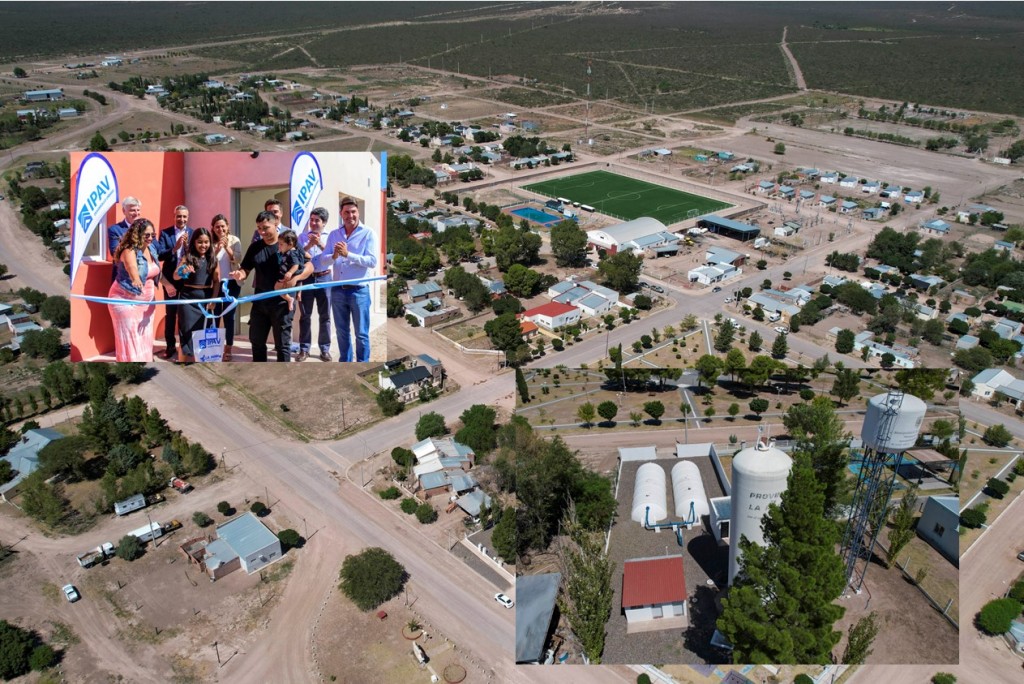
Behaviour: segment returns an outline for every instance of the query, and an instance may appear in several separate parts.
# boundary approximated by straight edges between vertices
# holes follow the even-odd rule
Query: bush
[[[986,513],[984,511],[977,508],[971,508],[962,512],[960,518],[961,525],[968,528],[977,528],[985,524],[987,517]]]
[[[637,678],[637,684],[651,684],[651,680],[648,674],[642,672]]]
[[[387,500],[391,500],[399,498],[401,494],[400,490],[396,486],[392,486],[380,492],[379,493],[380,498]]]
[[[814,390],[807,388],[800,390],[799,394],[800,398],[804,401],[810,401],[814,399],[815,395]]]
[[[386,550],[376,547],[371,547],[356,555],[347,555],[340,572],[340,590],[363,611],[373,610],[399,593],[407,579],[407,574],[403,566],[399,563]]]
[[[1024,579],[1020,579],[1014,584],[1009,593],[1009,597],[1024,603]]]
[[[992,635],[999,635],[1008,631],[1012,621],[1022,612],[1022,603],[1012,598],[1003,598],[988,602],[982,609],[977,617],[977,626],[986,633]]]
[[[437,520],[438,515],[435,509],[428,503],[424,502],[416,507],[415,515],[421,524],[430,524]]]
[[[132,535],[127,535],[122,537],[117,546],[115,553],[117,557],[127,561],[132,561],[142,556],[144,552],[144,547],[142,542],[136,537]]]
[[[1009,485],[1006,481],[993,477],[988,480],[986,487],[988,494],[994,498],[1001,499],[1009,492]]]
[[[931,680],[932,684],[955,684],[957,680],[956,676],[950,673],[941,672],[934,675]]]
[[[256,501],[251,505],[250,510],[252,513],[258,517],[262,517],[268,514],[270,510],[266,505],[259,501]]]
[[[989,426],[982,436],[983,441],[992,446],[999,448],[1005,447],[1013,438],[1011,433],[1001,424]]]
[[[278,538],[282,545],[282,553],[292,548],[300,548],[305,544],[305,540],[296,530],[288,528],[278,533]]]
[[[401,501],[400,506],[401,510],[407,514],[412,514],[416,512],[418,507],[418,504],[416,500],[412,498],[406,498]]]
[[[806,674],[799,674],[794,680],[794,684],[814,684],[814,680]]]
[[[208,515],[201,511],[196,511],[192,517],[193,522],[200,528],[204,528],[208,526],[214,522]]]
[[[226,517],[231,515],[235,512],[231,504],[225,501],[222,501],[217,504],[217,509],[219,513]]]

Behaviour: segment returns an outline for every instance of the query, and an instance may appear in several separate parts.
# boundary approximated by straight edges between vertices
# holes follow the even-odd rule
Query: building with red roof
[[[551,331],[561,327],[575,324],[581,320],[581,311],[573,305],[551,302],[526,311],[519,315],[521,319],[529,320],[541,327]]]
[[[683,627],[688,627],[687,596],[683,560],[681,555],[626,560],[623,567],[622,608],[626,616],[628,633]]]

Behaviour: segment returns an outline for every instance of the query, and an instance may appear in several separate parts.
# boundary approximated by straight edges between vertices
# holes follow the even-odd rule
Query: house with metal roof
[[[911,276],[911,283],[915,288],[925,290],[934,287],[941,287],[945,285],[946,281],[940,277],[932,275],[919,275],[915,274]]]
[[[947,234],[950,228],[950,224],[940,219],[936,218],[929,221],[922,223],[921,227],[929,231],[940,234]]]
[[[906,204],[913,204],[922,203],[925,199],[923,191],[910,191],[904,195],[903,199]]]
[[[888,353],[894,357],[893,365],[898,367],[911,369],[916,367],[916,364],[908,352],[913,348],[899,346],[899,348],[876,342],[872,339],[874,334],[870,331],[863,331],[855,336],[854,345],[854,352],[861,352],[864,348],[868,348],[869,352],[869,357],[878,358]]]
[[[422,283],[416,282],[409,288],[410,302],[420,302],[431,298],[435,298],[443,300],[444,295],[443,290],[437,282],[429,280]]]
[[[847,200],[842,202],[839,208],[839,213],[849,214],[854,212],[858,209],[859,205],[853,201]]]
[[[206,552],[204,560],[205,568],[212,578],[216,579],[238,568],[245,570],[247,574],[251,574],[280,559],[283,555],[281,544],[277,536],[272,532],[251,512],[247,512],[225,523],[218,525],[216,529],[217,538],[206,546]]]
[[[960,337],[957,341],[955,347],[957,350],[964,349],[971,349],[978,346],[980,343],[980,339],[974,335],[966,334]]]
[[[996,320],[995,324],[993,325],[992,330],[998,334],[1002,339],[1011,339],[1016,336],[1021,334],[1024,324],[1004,317]]]
[[[877,194],[881,189],[881,183],[877,181],[869,181],[861,186],[862,193],[869,194]]]
[[[885,216],[885,210],[879,207],[870,208],[864,209],[861,216],[866,220],[874,221],[879,220]]]
[[[553,631],[552,619],[555,614],[556,601],[561,578],[561,573],[534,574],[516,577],[516,641],[515,646],[516,664],[538,664],[544,661],[549,634]]]
[[[825,184],[836,184],[839,180],[839,174],[836,172],[827,172],[819,176],[819,182]]]
[[[0,501],[15,496],[18,487],[24,479],[38,468],[38,455],[41,450],[50,443],[64,438],[64,435],[50,428],[35,428],[26,431],[0,460],[6,460],[15,474],[11,480],[0,485]]]
[[[721,282],[729,278],[737,276],[742,273],[742,270],[728,265],[705,265],[689,270],[687,274],[689,282],[697,282],[703,285],[711,285],[715,283]]]
[[[705,261],[709,265],[719,266],[722,265],[739,267],[745,263],[746,255],[738,252],[721,247],[714,246],[707,248]]]
[[[997,211],[996,209],[988,205],[982,204],[971,204],[957,211],[957,221],[963,223],[969,222],[970,217],[972,214],[980,217],[983,213]]]
[[[989,368],[978,373],[972,379],[974,386],[972,394],[975,398],[990,400],[998,393],[1011,399],[1019,408],[1024,397],[1024,381],[1017,378],[1005,370],[994,368]]]
[[[683,629],[688,628],[687,593],[682,555],[667,556],[625,560],[623,567],[621,605],[627,621],[627,633],[665,629]]]
[[[839,182],[840,187],[851,189],[856,187],[859,182],[859,178],[852,176],[848,176],[842,178]]]
[[[628,241],[622,245],[622,249],[628,249],[636,253],[642,252],[648,249],[656,249],[663,246],[670,245],[677,245],[680,237],[676,234],[665,231],[648,235]]]
[[[778,193],[783,197],[788,199],[795,196],[795,189],[791,186],[783,184],[778,187]]]
[[[482,506],[490,507],[492,504],[492,498],[480,489],[476,489],[456,498],[455,504],[473,518],[478,518]]]
[[[801,190],[799,194],[801,201],[805,201],[805,202],[813,200],[816,196],[815,192],[811,190]]]
[[[837,201],[835,197],[830,195],[821,195],[819,198],[819,205],[824,208],[835,207]]]
[[[761,292],[752,294],[746,301],[753,306],[760,305],[764,311],[778,313],[788,318],[798,313],[800,309],[798,306],[780,301]]]
[[[1013,243],[1005,241],[996,241],[993,246],[993,249],[1000,251],[1004,251],[1011,252],[1015,249],[1015,245]]]
[[[931,496],[926,499],[922,515],[917,524],[916,529],[918,535],[929,543],[949,561],[958,567],[959,563],[959,524],[960,510],[959,497],[955,495]]]
[[[769,194],[774,192],[776,186],[775,182],[768,180],[763,180],[758,183],[757,191],[762,194]]]
[[[827,285],[831,287],[836,287],[846,282],[847,282],[847,278],[837,275],[828,275],[823,278],[822,285]]]
[[[418,476],[419,488],[418,492],[425,501],[435,495],[450,493],[459,494],[470,492],[479,485],[472,476],[464,473],[460,470],[441,469],[436,471],[427,472]]]
[[[394,389],[403,403],[411,401],[418,397],[421,388],[432,386],[434,380],[429,369],[424,366],[415,366],[386,377],[382,372],[378,372],[378,382],[381,389]]]

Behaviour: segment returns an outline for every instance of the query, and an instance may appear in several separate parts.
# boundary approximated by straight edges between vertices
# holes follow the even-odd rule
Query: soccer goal
[[[691,219],[696,218],[700,215],[700,210],[695,208],[696,209],[692,209],[688,210],[687,215],[687,219]]]

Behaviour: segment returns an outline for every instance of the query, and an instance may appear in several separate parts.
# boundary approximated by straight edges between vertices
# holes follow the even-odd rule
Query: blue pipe
[[[683,543],[680,526],[686,523],[677,522],[657,523],[649,523],[649,516],[650,506],[645,506],[645,529],[675,528],[677,539],[679,546],[682,547]],[[691,501],[691,515],[693,511],[693,504]]]

